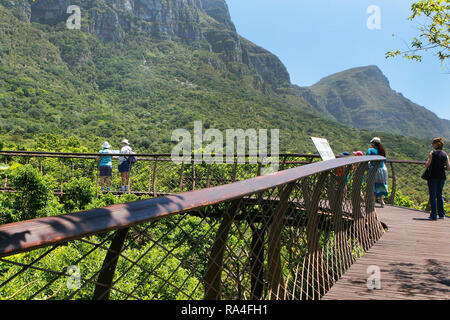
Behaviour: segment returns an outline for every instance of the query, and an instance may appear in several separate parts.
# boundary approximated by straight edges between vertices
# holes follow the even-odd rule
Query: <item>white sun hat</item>
[[[109,143],[107,141],[103,143],[102,147],[108,149],[111,147]]]
[[[374,137],[370,142],[376,143],[380,144],[381,143],[381,139],[378,137]]]
[[[121,144],[124,144],[129,145],[129,141],[127,139],[123,139],[121,142]]]

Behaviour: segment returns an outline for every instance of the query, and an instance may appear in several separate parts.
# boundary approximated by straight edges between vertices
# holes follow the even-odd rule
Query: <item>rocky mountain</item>
[[[272,87],[282,86],[290,83],[289,75],[285,67],[276,56],[239,36],[231,19],[225,0],[41,0],[37,1],[27,0],[0,0],[3,5],[12,10],[20,20],[55,26],[66,21],[69,16],[66,9],[71,5],[77,5],[81,8],[82,20],[82,30],[97,35],[101,40],[118,42],[132,36],[141,35],[157,40],[171,40],[180,42],[208,52],[216,53],[224,64],[242,63],[246,68],[235,68],[234,72],[243,75],[250,75],[255,76],[254,81],[258,83],[263,87],[268,84]]]
[[[429,138],[433,136],[439,136],[450,137],[450,121],[439,118],[432,112],[423,107],[416,104],[397,92],[391,89],[388,79],[376,65],[354,68],[325,77],[311,87],[297,87],[305,100],[321,114],[330,119],[335,119],[341,123],[352,127],[383,131],[402,135]]]
[[[46,136],[50,133],[65,137],[76,136],[96,148],[106,139],[112,142],[127,137],[137,150],[155,152],[171,152],[171,134],[177,128],[193,129],[194,121],[202,121],[204,129],[213,128],[225,131],[230,128],[280,129],[280,149],[306,152],[313,147],[308,133],[320,134],[314,128],[332,128],[327,132],[334,136],[343,129],[337,122],[325,126],[328,121],[308,113],[295,113],[298,107],[284,102],[283,98],[265,92],[273,91],[279,81],[289,84],[287,72],[276,57],[237,35],[223,7],[214,6],[214,1],[104,1],[104,6],[99,7],[100,2],[88,1],[78,2],[81,8],[81,30],[66,28],[65,1],[18,1],[0,0],[0,141],[10,141],[20,145],[32,145],[37,138],[44,137],[48,141],[59,140]],[[143,17],[152,14],[163,22],[158,24],[124,14],[131,8]],[[157,6],[152,11],[143,5],[153,5],[158,3],[170,6],[164,9]],[[341,148],[345,140],[340,138],[332,142]],[[192,23],[185,22],[187,14],[194,18]]]

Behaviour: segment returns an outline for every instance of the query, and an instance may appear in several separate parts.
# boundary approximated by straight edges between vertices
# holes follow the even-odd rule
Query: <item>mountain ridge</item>
[[[388,79],[378,67],[374,65],[353,68],[336,73],[323,78],[313,85],[308,87],[298,87],[307,102],[328,119],[334,119],[345,125],[374,130],[386,131],[391,133],[424,138],[430,138],[434,136],[450,137],[450,121],[440,118],[430,110],[413,102],[402,94],[392,89]]]
[[[34,2],[30,0],[0,0],[0,3],[9,8],[22,21],[56,26],[65,22],[69,15],[66,10],[69,5],[79,5],[83,16],[81,30],[97,35],[102,41],[120,42],[132,37],[145,37],[161,41],[168,40],[182,43],[204,52],[202,60],[220,71],[226,69],[241,78],[250,78],[254,88],[266,94],[276,94],[284,97],[286,102],[297,106],[301,109],[352,127],[369,129],[422,138],[429,138],[440,135],[450,139],[450,121],[438,118],[435,114],[423,107],[418,105],[391,89],[387,78],[377,66],[370,66],[351,68],[325,77],[312,86],[304,87],[291,84],[289,72],[277,56],[239,35],[231,18],[226,0],[161,0],[157,1],[143,0],[42,0]],[[78,61],[67,61],[71,63],[82,64],[89,60],[89,54],[79,56]],[[211,54],[215,54],[220,59],[211,59]]]
[[[55,26],[60,23],[64,23],[69,15],[66,10],[69,5],[77,5],[81,7],[83,17],[87,15],[89,19],[82,19],[82,25],[81,30],[95,34],[102,40],[118,42],[124,39],[128,35],[142,35],[160,40],[180,41],[199,49],[218,54],[223,63],[244,63],[249,69],[236,71],[256,76],[261,83],[268,83],[271,87],[290,84],[290,78],[286,68],[277,57],[266,50],[248,41],[241,43],[244,39],[237,34],[235,26],[231,19],[227,4],[224,0],[163,0],[157,1],[137,0],[42,0],[35,2],[31,0],[19,0],[15,2],[8,0],[1,0],[0,3],[11,9],[17,17],[24,21]]]

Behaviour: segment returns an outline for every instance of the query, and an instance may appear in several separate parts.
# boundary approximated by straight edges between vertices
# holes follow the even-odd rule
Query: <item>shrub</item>
[[[410,199],[410,197],[404,195],[399,191],[397,191],[395,195],[394,204],[394,205],[411,208],[415,207],[414,205],[414,201]]]
[[[70,182],[65,184],[63,188],[65,194],[64,197],[64,206],[67,211],[72,211],[76,209],[84,210],[92,201],[96,194],[95,189],[92,185],[92,181],[84,176],[79,178],[73,178]]]
[[[48,202],[52,195],[51,190],[46,181],[46,180],[38,170],[30,165],[26,165],[18,168],[12,173],[12,183],[13,187],[17,192],[14,196],[13,207],[19,220],[23,220],[32,219],[41,216],[40,211],[46,207]]]

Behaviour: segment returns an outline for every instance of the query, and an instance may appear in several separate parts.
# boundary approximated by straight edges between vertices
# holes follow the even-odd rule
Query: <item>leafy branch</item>
[[[436,55],[441,62],[445,62],[450,56],[450,0],[421,0],[411,5],[412,14],[408,19],[413,21],[423,17],[426,22],[419,27],[420,34],[412,39],[411,43],[405,51],[400,50],[390,51],[386,53],[386,58],[390,58],[402,55],[404,58],[421,62],[422,60],[422,53],[431,50],[437,51]]]

